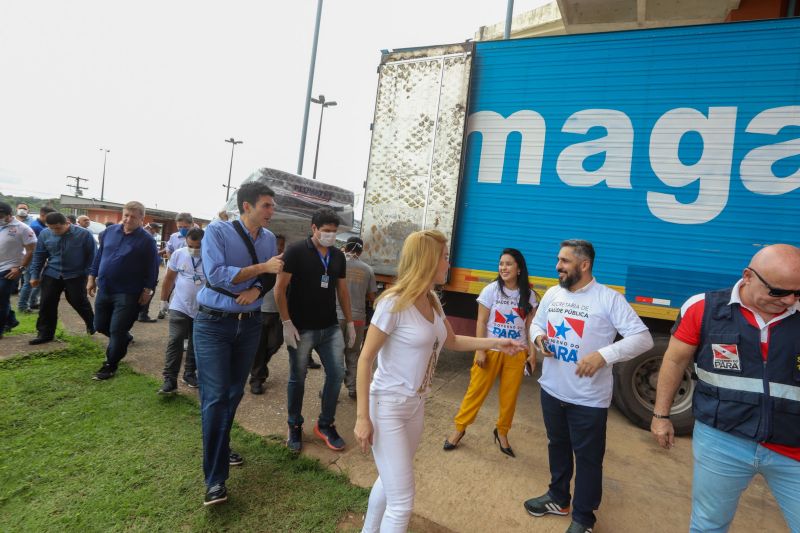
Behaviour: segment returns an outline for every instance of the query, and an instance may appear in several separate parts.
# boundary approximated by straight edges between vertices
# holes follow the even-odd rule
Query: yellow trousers
[[[499,413],[496,426],[499,434],[506,435],[511,427],[515,410],[518,394],[522,381],[527,352],[523,351],[510,355],[489,349],[483,369],[474,363],[471,369],[470,383],[463,399],[458,413],[455,418],[455,424],[457,431],[465,431],[467,426],[473,423],[479,411],[494,383],[495,379],[499,376]]]

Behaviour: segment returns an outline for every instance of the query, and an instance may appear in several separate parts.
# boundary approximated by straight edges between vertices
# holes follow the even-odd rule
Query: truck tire
[[[614,380],[614,391],[613,398],[615,406],[630,420],[639,427],[649,430],[656,397],[656,388],[661,362],[669,340],[669,336],[654,336],[654,347],[649,351],[627,362],[615,364],[613,368]],[[691,434],[694,422],[691,405],[695,383],[692,377],[691,368],[687,368],[674,400],[670,415],[676,436]]]

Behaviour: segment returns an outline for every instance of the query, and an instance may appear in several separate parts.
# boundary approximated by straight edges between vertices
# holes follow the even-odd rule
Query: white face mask
[[[321,231],[320,233],[319,240],[320,244],[325,247],[330,247],[335,245],[336,239],[336,232],[329,232]]]
[[[191,257],[200,257],[201,255],[201,249],[199,248],[188,248],[188,251]]]
[[[27,209],[18,209],[17,211],[17,215],[21,217],[26,217],[28,214],[29,213]]]

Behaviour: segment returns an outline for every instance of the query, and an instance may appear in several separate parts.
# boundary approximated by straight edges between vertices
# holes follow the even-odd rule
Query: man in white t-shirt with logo
[[[11,205],[0,201],[0,340],[2,338],[7,326],[14,327],[18,322],[13,311],[10,306],[10,297],[13,289],[31,261],[37,241],[37,237],[32,229],[15,218],[12,213]]]
[[[602,465],[605,449],[607,412],[611,402],[613,385],[612,364],[627,361],[652,348],[653,340],[647,328],[621,294],[597,282],[592,273],[595,252],[591,242],[573,239],[561,242],[557,266],[559,285],[550,288],[543,297],[530,329],[530,337],[545,356],[540,380],[542,412],[549,442],[548,449],[551,478],[548,492],[523,504],[530,515],[539,517],[546,514],[567,515],[570,510],[570,482],[576,469],[572,519],[567,533],[591,533],[596,519],[593,511],[599,508],[602,494]],[[619,332],[623,339],[613,342]]]
[[[201,258],[201,241],[204,235],[204,229],[192,228],[186,233],[184,245],[173,252],[169,257],[166,274],[161,290],[161,311],[169,310],[169,334],[163,374],[164,381],[162,387],[158,390],[158,394],[172,394],[177,392],[177,380],[186,341],[186,357],[182,382],[192,388],[198,388],[193,340],[193,330],[194,320],[198,312],[197,295],[206,282]]]

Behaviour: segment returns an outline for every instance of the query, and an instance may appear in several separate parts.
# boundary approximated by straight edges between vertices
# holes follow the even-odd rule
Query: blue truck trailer
[[[682,303],[695,293],[732,285],[759,247],[778,242],[800,244],[800,19],[788,19],[471,43],[399,50],[382,54],[363,215],[364,259],[390,283],[404,237],[417,229],[438,228],[450,237],[452,270],[443,295],[447,313],[459,330],[474,333],[475,295],[496,276],[497,257],[503,247],[518,247],[526,256],[533,286],[541,294],[556,282],[555,261],[561,239],[582,238],[593,242],[598,253],[594,271],[597,280],[620,291],[650,326],[657,341],[654,350],[615,368],[615,405],[635,423],[649,428],[659,366],[672,324]],[[688,371],[671,412],[681,434],[691,431],[692,374]]]

